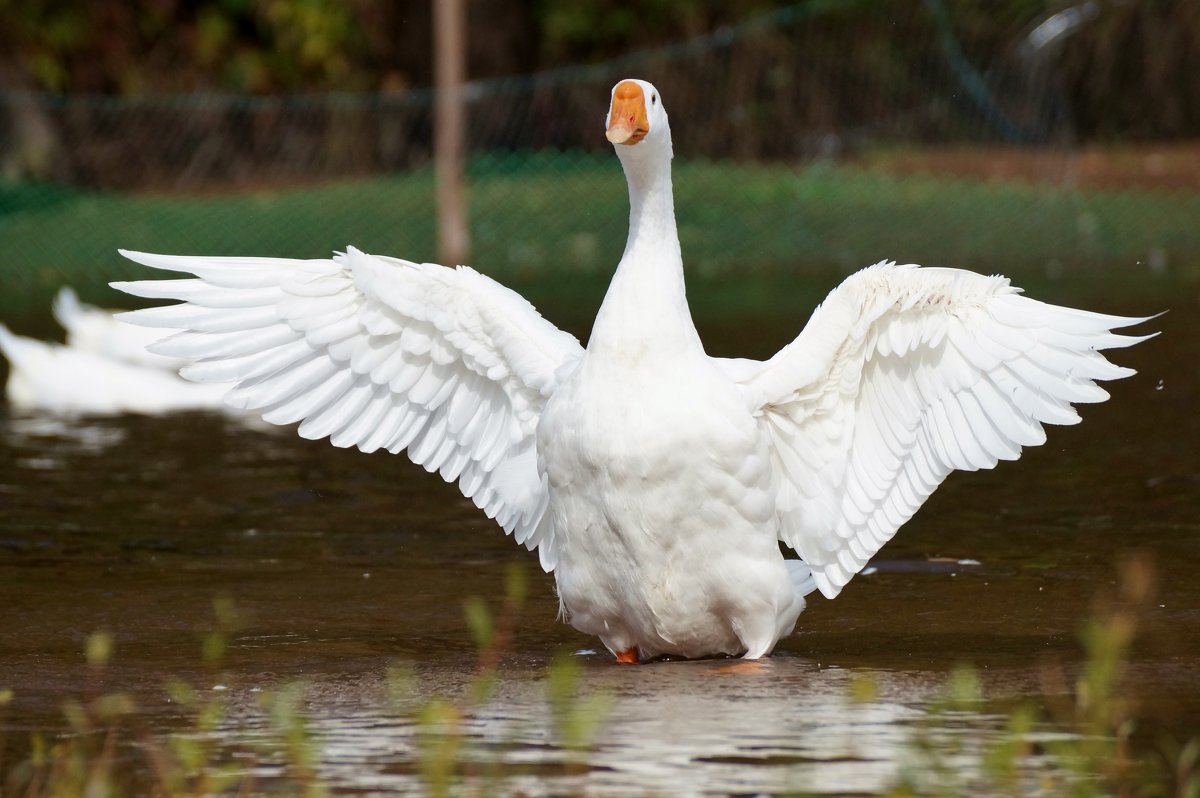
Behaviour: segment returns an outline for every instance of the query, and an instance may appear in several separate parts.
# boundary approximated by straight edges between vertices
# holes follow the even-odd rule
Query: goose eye
[[[652,99],[651,97],[652,105],[656,105],[657,101],[657,96],[656,94],[652,94]]]

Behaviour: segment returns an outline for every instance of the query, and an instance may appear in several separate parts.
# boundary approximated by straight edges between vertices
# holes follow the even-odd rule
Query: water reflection
[[[108,423],[109,419],[95,418],[77,418],[46,413],[16,411],[7,419],[6,436],[11,446],[31,451],[35,450],[45,452],[44,460],[29,456],[17,466],[28,465],[35,468],[63,467],[62,455],[72,451],[91,453],[100,453],[124,440],[127,430],[119,423]]]
[[[927,716],[918,706],[937,690],[933,681],[885,673],[876,674],[883,693],[907,696],[906,703],[884,700],[856,703],[849,700],[851,672],[792,657],[776,657],[760,665],[745,667],[727,662],[669,663],[621,669],[596,660],[585,668],[586,689],[614,696],[610,717],[582,762],[576,762],[554,732],[541,669],[506,668],[499,695],[462,727],[468,743],[461,768],[469,783],[486,784],[492,764],[503,763],[503,790],[528,795],[713,795],[797,792],[824,794],[873,794],[887,789],[913,761],[913,724]],[[353,680],[314,684],[311,722],[322,746],[321,774],[331,785],[349,790],[377,790],[405,794],[421,793],[417,731],[407,714],[391,709],[382,677],[372,673]],[[956,713],[953,733],[968,741],[961,754],[968,760],[978,752],[971,744],[996,730],[993,716]],[[437,678],[447,689],[463,688],[472,676],[468,669],[449,678],[443,668]],[[228,729],[232,736],[265,721],[249,714]]]

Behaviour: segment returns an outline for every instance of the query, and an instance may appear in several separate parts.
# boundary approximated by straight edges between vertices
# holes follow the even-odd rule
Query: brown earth
[[[1034,183],[1060,183],[1083,188],[1105,188],[1200,191],[1200,140],[1178,143],[1125,145],[1100,147],[1094,146],[1073,150],[1041,150],[969,146],[874,152],[859,159],[860,165],[870,170],[895,175],[930,174],[996,182],[1019,180]]]

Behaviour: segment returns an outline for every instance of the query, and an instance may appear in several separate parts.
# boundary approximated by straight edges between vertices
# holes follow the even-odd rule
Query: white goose
[[[1106,361],[1097,351],[1143,341],[1109,331],[1142,321],[1048,305],[1022,296],[1006,280],[953,269],[877,264],[850,277],[821,304],[797,339],[766,362],[707,357],[690,317],[673,209],[670,130],[660,94],[647,81],[623,80],[613,88],[606,130],[627,176],[631,210],[628,242],[585,348],[542,318],[523,298],[473,270],[366,255],[352,248],[328,260],[178,257],[125,252],[144,265],[196,274],[197,279],[114,284],[133,295],[185,302],[131,313],[132,322],[186,329],[156,346],[158,352],[190,360],[183,375],[201,381],[237,381],[225,400],[280,425],[300,421],[299,434],[345,447],[400,452],[459,487],[555,574],[563,615],[574,627],[598,637],[624,663],[662,656],[765,655],[792,630],[810,590],[832,599],[953,470],[989,468],[1045,441],[1042,423],[1077,423],[1072,403],[1107,399],[1094,381],[1133,374]],[[800,560],[781,557],[779,540],[794,549]]]

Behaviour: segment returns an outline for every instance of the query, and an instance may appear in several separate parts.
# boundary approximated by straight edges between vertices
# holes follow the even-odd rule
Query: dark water
[[[1199,304],[1194,288],[1145,308],[1111,299],[1098,309],[1129,312],[1174,308],[1155,324],[1165,335],[1114,357],[1141,373],[1111,386],[1112,401],[1083,409],[1082,426],[1050,429],[1049,444],[991,472],[954,475],[883,552],[875,573],[858,577],[835,602],[813,597],[794,634],[760,667],[730,668],[730,662],[666,663],[621,668],[592,640],[557,622],[552,580],[453,489],[397,456],[365,455],[211,415],[76,420],[0,415],[0,685],[15,696],[3,719],[12,753],[32,731],[62,729],[61,701],[85,689],[84,641],[96,629],[111,631],[117,645],[104,687],[133,693],[149,726],[170,730],[179,714],[162,685],[176,674],[226,695],[232,708],[225,734],[252,734],[266,725],[256,697],[298,677],[309,682],[307,710],[322,745],[320,773],[335,789],[358,792],[419,790],[411,714],[389,700],[389,667],[400,661],[412,668],[415,696],[460,696],[476,673],[476,652],[461,609],[467,595],[500,602],[509,563],[526,571],[531,593],[502,664],[497,696],[467,722],[471,761],[501,760],[521,772],[506,784],[533,794],[681,794],[776,791],[867,793],[883,789],[902,772],[915,725],[929,721],[930,702],[956,663],[974,663],[989,695],[999,700],[1065,690],[1082,656],[1077,635],[1098,591],[1112,591],[1119,561],[1130,551],[1148,551],[1156,561],[1158,592],[1134,650],[1126,687],[1139,701],[1146,728],[1183,737],[1200,733],[1200,341],[1193,318]],[[578,652],[584,689],[611,693],[613,709],[582,769],[570,769],[552,730],[544,682],[547,667],[561,651]],[[232,597],[241,619],[220,673],[205,672],[198,649],[218,595]],[[722,349],[762,355],[788,335],[764,320],[762,330],[731,323],[706,329]],[[1000,721],[982,708],[934,730],[986,741]],[[850,684],[865,674],[878,686],[877,696],[862,705],[849,701]]]

